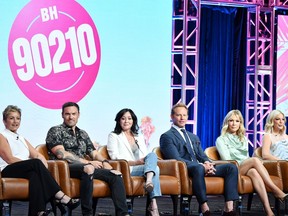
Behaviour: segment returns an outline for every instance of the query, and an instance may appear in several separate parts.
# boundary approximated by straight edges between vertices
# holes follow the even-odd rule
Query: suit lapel
[[[173,127],[171,129],[172,133],[178,138],[176,139],[179,139],[184,145],[185,141],[179,132]]]
[[[173,127],[171,129],[172,132],[177,138],[178,139],[181,141],[186,150],[188,154],[192,156],[191,153],[190,154],[187,146],[188,145],[190,144],[186,143],[186,142],[178,131]],[[197,149],[194,144],[194,140],[191,136],[190,133],[187,133],[188,136],[194,149],[194,153],[196,154],[193,154],[193,158],[194,156],[196,160],[197,158]]]

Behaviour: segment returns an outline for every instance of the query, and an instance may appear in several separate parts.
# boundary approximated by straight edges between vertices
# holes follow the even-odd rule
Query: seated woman
[[[258,194],[262,203],[263,203],[265,212],[267,216],[274,215],[272,210],[271,210],[267,193],[265,186],[269,187],[272,191],[275,197],[279,199],[283,203],[288,196],[275,185],[271,179],[267,171],[262,162],[258,158],[254,157],[249,157],[248,148],[248,141],[245,136],[245,132],[243,116],[239,110],[233,110],[228,113],[224,119],[221,132],[221,136],[218,137],[216,141],[216,146],[218,151],[220,155],[222,160],[236,160],[239,164],[239,171],[240,175],[246,175],[250,177],[252,181],[253,186],[255,190]]]
[[[262,155],[263,159],[270,160],[288,160],[288,135],[284,132],[286,132],[286,119],[284,115],[281,111],[277,110],[273,110],[268,116],[266,120],[265,129],[265,133],[262,140]]]
[[[0,161],[1,177],[22,178],[29,179],[29,211],[28,215],[35,216],[44,216],[49,214],[51,210],[46,210],[46,203],[52,199],[54,199],[56,203],[65,205],[72,210],[79,205],[79,199],[72,199],[63,193],[57,183],[51,175],[47,168],[48,168],[48,164],[45,158],[39,153],[36,150],[25,138],[17,133],[18,128],[20,127],[21,119],[21,111],[17,106],[9,105],[3,112],[3,121],[6,129],[0,133]]]
[[[146,182],[143,188],[149,193],[151,200],[148,210],[152,216],[159,216],[156,200],[155,198],[161,196],[159,177],[159,168],[157,165],[157,154],[150,152],[152,153],[147,154],[147,148],[145,144],[144,137],[138,134],[139,127],[137,123],[137,117],[131,109],[121,109],[117,114],[115,119],[116,125],[114,131],[109,134],[108,139],[107,148],[109,155],[111,159],[123,159],[127,160],[130,166],[131,176],[146,176]]]

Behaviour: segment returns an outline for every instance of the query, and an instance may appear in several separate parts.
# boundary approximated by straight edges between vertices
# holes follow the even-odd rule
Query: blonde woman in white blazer
[[[159,214],[156,199],[154,198],[161,196],[161,192],[159,178],[159,168],[157,165],[157,156],[154,152],[148,153],[147,148],[145,144],[144,137],[138,133],[139,127],[137,121],[137,117],[131,109],[125,108],[118,112],[115,119],[116,125],[113,132],[110,133],[108,137],[107,149],[111,159],[123,159],[127,160],[130,167],[130,171],[132,176],[145,176],[146,180],[144,188],[149,194],[151,201],[148,210],[152,216],[159,216]]]

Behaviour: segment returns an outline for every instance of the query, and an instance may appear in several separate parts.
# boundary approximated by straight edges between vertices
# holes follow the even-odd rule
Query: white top
[[[112,160],[119,159],[124,159],[128,161],[134,161],[140,158],[144,158],[147,154],[147,146],[146,148],[144,137],[141,135],[134,136],[135,140],[137,140],[139,147],[139,158],[135,158],[135,156],[131,147],[128,140],[125,135],[123,131],[118,135],[115,133],[111,132],[108,137],[107,148],[108,153],[110,157]],[[134,166],[130,166],[130,172],[132,172]]]
[[[272,155],[283,160],[288,160],[288,139],[281,139],[281,136],[278,140],[278,138],[273,138],[269,133],[271,141],[270,151]]]
[[[24,137],[21,136],[15,133],[14,133],[7,129],[6,129],[0,133],[6,138],[8,143],[10,146],[12,153],[13,156],[18,158],[22,160],[26,160],[30,158],[29,157],[30,155],[28,146],[24,138]],[[0,156],[0,167],[1,171],[8,165]]]

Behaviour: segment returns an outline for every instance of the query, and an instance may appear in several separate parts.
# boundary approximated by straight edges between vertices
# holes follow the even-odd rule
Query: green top
[[[216,139],[216,146],[222,160],[235,160],[240,164],[246,159],[249,157],[248,148],[248,141],[246,137],[245,136],[243,141],[240,141],[239,136],[235,135],[229,133],[224,134],[226,135],[220,136]]]

